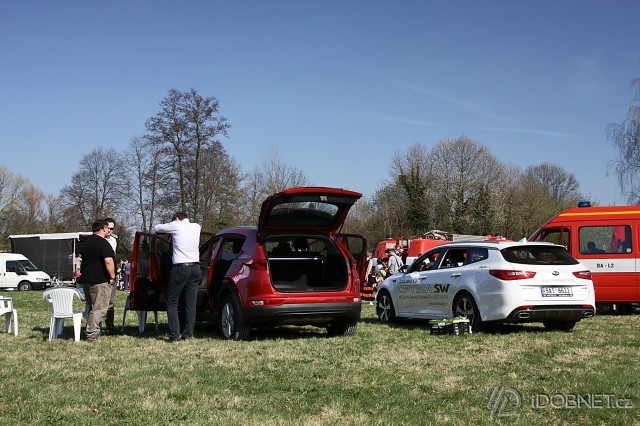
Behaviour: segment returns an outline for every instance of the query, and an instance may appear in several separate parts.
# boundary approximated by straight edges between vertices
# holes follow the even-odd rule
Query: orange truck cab
[[[640,303],[640,276],[638,272],[640,257],[640,206],[624,206],[592,207],[589,202],[579,202],[578,207],[563,211],[548,221],[530,237],[528,241],[549,241],[566,246],[572,255],[591,271],[594,286],[596,303],[609,305],[623,313],[632,313],[632,303]]]

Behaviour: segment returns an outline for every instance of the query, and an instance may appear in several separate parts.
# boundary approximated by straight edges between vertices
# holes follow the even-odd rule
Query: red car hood
[[[263,203],[258,223],[258,230],[261,235],[275,231],[284,230],[288,231],[305,230],[333,233],[342,225],[351,207],[362,195],[361,193],[336,188],[320,187],[296,187],[287,189],[269,196]]]

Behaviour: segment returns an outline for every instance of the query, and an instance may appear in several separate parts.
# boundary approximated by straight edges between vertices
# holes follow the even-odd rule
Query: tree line
[[[145,134],[133,136],[124,151],[99,147],[83,155],[69,183],[56,195],[46,195],[25,178],[0,165],[0,233],[3,237],[0,250],[9,251],[8,235],[16,234],[89,231],[92,220],[109,216],[117,219],[121,252],[130,252],[134,231],[150,231],[154,224],[168,220],[177,207],[208,230],[215,231],[229,226],[256,224],[262,202],[270,194],[289,187],[312,185],[311,181],[302,170],[283,162],[276,147],[268,148],[260,165],[246,172],[224,147],[230,125],[221,113],[218,100],[214,96],[203,97],[194,89],[184,92],[172,88],[161,102],[159,112],[145,121]],[[487,147],[463,135],[454,138],[437,141],[432,147],[417,142],[405,151],[397,150],[389,162],[389,176],[371,196],[361,199],[352,210],[342,231],[361,233],[367,237],[370,247],[388,235],[405,236],[418,235],[433,229],[462,234],[500,234],[513,240],[527,237],[553,215],[576,204],[582,197],[576,177],[558,165],[546,162],[523,169],[500,161]],[[622,150],[638,142],[638,117],[636,113],[618,127],[610,124],[609,133],[622,158]],[[629,189],[630,200],[637,195],[637,189],[623,167],[616,172]],[[615,136],[621,134],[626,138],[616,145]],[[629,126],[635,133],[635,139],[629,136]]]

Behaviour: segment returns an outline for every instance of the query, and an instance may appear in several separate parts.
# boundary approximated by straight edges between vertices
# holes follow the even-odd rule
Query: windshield
[[[555,246],[530,245],[524,246],[516,246],[510,247],[500,250],[505,260],[511,263],[534,265],[574,265],[580,263],[572,257],[564,248]]]
[[[39,269],[29,260],[20,260],[16,262],[18,262],[24,270],[29,271],[38,271]]]

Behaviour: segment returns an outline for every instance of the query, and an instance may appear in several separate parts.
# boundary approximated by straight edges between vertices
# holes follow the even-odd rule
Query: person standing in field
[[[106,316],[105,321],[106,328],[109,335],[117,335],[114,322],[115,316],[115,303],[117,292],[117,285],[113,286],[111,296],[110,294],[109,304]],[[116,223],[114,219],[109,217],[104,219],[108,224],[108,234],[105,238],[112,248],[114,253],[114,263],[115,261],[115,256],[117,245],[117,237],[114,233]]]
[[[82,251],[83,261],[81,265],[81,273],[79,278],[83,286],[84,292],[90,308],[86,326],[86,338],[88,342],[96,342],[100,336],[100,323],[106,315],[111,294],[116,284],[115,255],[111,246],[105,239],[109,232],[107,222],[103,220],[98,220],[92,223],[92,235],[88,237],[83,246]]]
[[[172,235],[172,267],[167,288],[166,302],[169,331],[169,342],[175,342],[192,338],[194,332],[196,312],[197,290],[201,280],[201,270],[199,260],[199,247],[201,226],[196,223],[191,223],[184,212],[176,212],[169,223],[156,225],[154,231],[160,233],[168,233]],[[177,308],[180,298],[184,294],[185,320],[184,327],[181,334]]]

